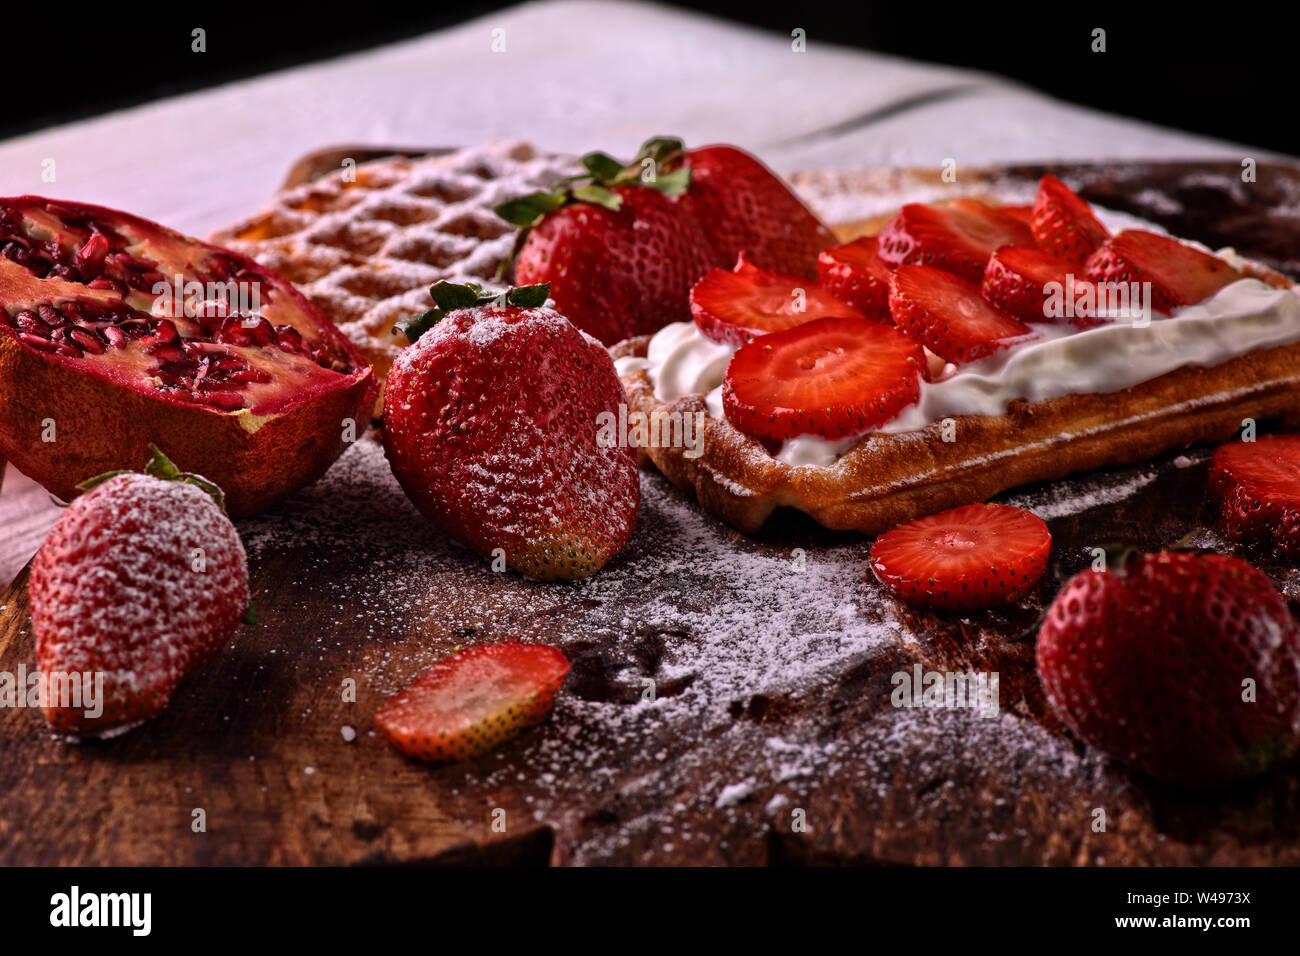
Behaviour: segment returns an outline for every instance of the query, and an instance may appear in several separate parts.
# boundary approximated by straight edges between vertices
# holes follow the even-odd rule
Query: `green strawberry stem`
[[[393,334],[405,334],[410,343],[414,343],[426,332],[449,313],[458,310],[490,305],[535,308],[544,305],[550,295],[550,283],[545,283],[521,287],[513,287],[500,291],[492,291],[474,283],[457,284],[441,280],[430,288],[430,293],[435,303],[435,307],[423,313],[400,320],[393,328]]]
[[[175,481],[195,485],[210,495],[216,502],[222,511],[225,512],[225,495],[218,485],[199,474],[180,471],[174,464],[155,444],[150,443],[152,458],[143,469],[143,473],[165,481]],[[77,487],[85,492],[115,477],[125,474],[139,473],[128,470],[117,470],[98,475],[80,483]]]

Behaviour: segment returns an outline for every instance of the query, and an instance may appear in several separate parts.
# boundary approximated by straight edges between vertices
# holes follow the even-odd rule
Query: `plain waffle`
[[[430,308],[428,288],[439,280],[491,282],[514,242],[514,229],[492,211],[499,202],[548,186],[573,171],[571,160],[541,153],[527,143],[505,142],[417,158],[393,157],[339,169],[317,180],[281,192],[270,207],[248,220],[215,234],[212,240],[250,256],[288,278],[359,347],[382,380],[405,340],[391,333],[397,320]]]

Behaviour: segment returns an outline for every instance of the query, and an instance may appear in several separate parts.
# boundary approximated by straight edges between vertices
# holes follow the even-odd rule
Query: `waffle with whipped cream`
[[[637,452],[679,487],[693,492],[702,507],[745,533],[756,533],[777,508],[790,507],[806,513],[826,527],[874,534],[921,515],[988,499],[1009,488],[1103,467],[1137,462],[1186,443],[1229,440],[1248,418],[1300,426],[1300,289],[1275,272],[1226,251],[1220,255],[1245,276],[1204,301],[1144,327],[1121,322],[1068,335],[1045,334],[922,384],[920,399],[882,427],[837,441],[802,434],[774,445],[737,430],[723,412],[723,378],[735,346],[710,340],[692,323],[675,323],[655,334],[621,342],[611,349],[628,397],[629,416],[640,416],[648,440]],[[690,445],[673,440],[674,426],[689,419],[693,426]],[[870,234],[883,217],[844,235]]]

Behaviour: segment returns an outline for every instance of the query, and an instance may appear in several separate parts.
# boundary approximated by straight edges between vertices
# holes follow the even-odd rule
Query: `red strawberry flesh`
[[[865,237],[821,252],[818,259],[818,274],[823,287],[846,304],[872,320],[886,322],[892,321],[888,308],[888,291],[892,268],[881,259],[878,253],[878,238]]]
[[[971,504],[903,524],[880,536],[871,549],[871,568],[876,577],[894,596],[908,603],[950,610],[968,610],[1017,601],[1027,595],[1044,572],[1052,538],[1044,522],[1028,511],[1004,505]]]
[[[737,351],[729,363],[723,389],[723,408],[729,420],[740,430],[759,437],[781,440],[808,433],[835,440],[864,432],[894,418],[900,410],[915,401],[919,393],[918,372],[925,365],[922,349],[893,328],[861,318],[825,318],[757,338]]]
[[[1078,264],[1109,237],[1109,233],[1095,216],[1087,203],[1050,173],[1042,178],[1032,212],[1032,229],[1034,240],[1045,253]]]
[[[849,318],[861,317],[860,313],[846,305],[820,286],[797,276],[772,272],[758,268],[742,253],[734,270],[711,269],[693,288],[691,294],[691,310],[697,326],[712,340],[740,345],[759,334],[781,331],[816,319],[835,316]]]
[[[424,670],[409,687],[386,702],[374,716],[378,728],[401,752],[420,759],[441,762],[473,759],[517,735],[522,729],[541,722],[550,711],[555,696],[570,668],[562,651],[552,646],[506,642],[473,647],[455,654]]]
[[[1242,274],[1221,259],[1176,239],[1141,230],[1126,230],[1104,242],[1085,262],[1084,271],[1089,280],[1097,282],[1151,283],[1152,309],[1168,314],[1177,307],[1202,301],[1233,281],[1242,278]]]
[[[1221,527],[1227,537],[1235,541],[1260,541],[1272,543],[1280,553],[1293,557],[1300,556],[1300,435],[1259,436],[1254,442],[1235,442],[1218,448],[1211,461],[1209,482],[1211,494],[1221,507]]]
[[[930,266],[902,266],[895,270],[891,283],[890,310],[897,326],[930,350],[948,361],[960,364],[976,360],[1009,345],[1011,341],[1032,332],[1028,326],[985,301],[978,286],[958,276]]]
[[[961,199],[942,205],[906,204],[879,236],[879,255],[889,266],[910,265],[925,265],[937,267],[977,282],[982,279],[989,257],[1000,247],[1006,245],[1033,245],[1032,233],[1022,222],[996,208],[974,200]]]

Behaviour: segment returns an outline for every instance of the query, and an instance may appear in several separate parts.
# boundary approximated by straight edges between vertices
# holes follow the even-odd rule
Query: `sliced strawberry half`
[[[1151,283],[1151,309],[1170,315],[1176,307],[1198,303],[1243,275],[1221,259],[1173,238],[1141,230],[1126,230],[1107,240],[1088,257],[1084,265],[1085,276],[1095,282]]]
[[[1056,177],[1049,174],[1042,178],[1032,212],[1032,230],[1034,239],[1042,250],[1050,255],[1075,263],[1081,262],[1109,237],[1109,233],[1093,213],[1090,206]]]
[[[1212,458],[1209,479],[1210,496],[1219,503],[1221,510],[1220,524],[1225,536],[1234,541],[1261,541],[1273,544],[1279,553],[1293,557],[1300,556],[1300,435],[1262,436],[1253,442],[1236,442],[1219,447]]]
[[[524,728],[544,720],[570,667],[562,651],[552,646],[504,642],[473,647],[457,653],[424,670],[412,685],[386,702],[374,716],[380,731],[403,753],[424,760],[440,762],[469,760],[516,736]]]
[[[1046,304],[1049,297],[1048,286],[1055,283],[1062,302],[1066,293],[1067,277],[1074,267],[1068,262],[1049,255],[1035,248],[1009,246],[998,249],[990,259],[982,283],[982,294],[987,301],[1005,312],[1026,322],[1040,322],[1057,321],[1060,317],[1049,316]]]
[[[944,359],[959,364],[976,360],[1010,344],[1011,340],[1031,333],[1028,326],[985,301],[978,286],[958,276],[930,266],[900,266],[891,279],[890,308],[895,324],[914,339]]]
[[[919,393],[918,374],[925,364],[923,350],[896,329],[865,318],[824,318],[759,338],[739,349],[728,364],[723,390],[723,406],[727,417],[738,429],[757,437],[783,440],[807,433],[833,440],[864,432],[894,418],[902,408],[916,401]]]
[[[1007,205],[999,206],[998,209],[1006,215],[1019,221],[1032,231],[1033,215],[1033,204],[1025,204],[1023,205]]]
[[[976,282],[981,280],[989,258],[997,248],[1006,245],[1033,245],[1033,236],[1024,223],[995,207],[971,199],[958,199],[942,206],[906,204],[880,234],[879,255],[890,266],[923,264],[943,269]]]
[[[870,319],[883,322],[892,322],[888,307],[889,280],[893,269],[878,256],[878,238],[865,237],[821,252],[818,259],[818,275],[823,287],[841,301]]]
[[[871,549],[871,569],[879,581],[897,598],[911,604],[953,610],[969,610],[1018,601],[1025,597],[1044,573],[1052,540],[1046,524],[1033,513],[1007,505],[972,504],[908,522],[880,536]]]
[[[696,283],[690,294],[691,311],[697,325],[705,335],[714,341],[742,345],[758,335],[785,330],[816,319],[831,317],[858,318],[860,313],[833,296],[828,290],[801,277],[768,271],[755,266],[743,251],[733,271],[712,269]]]

